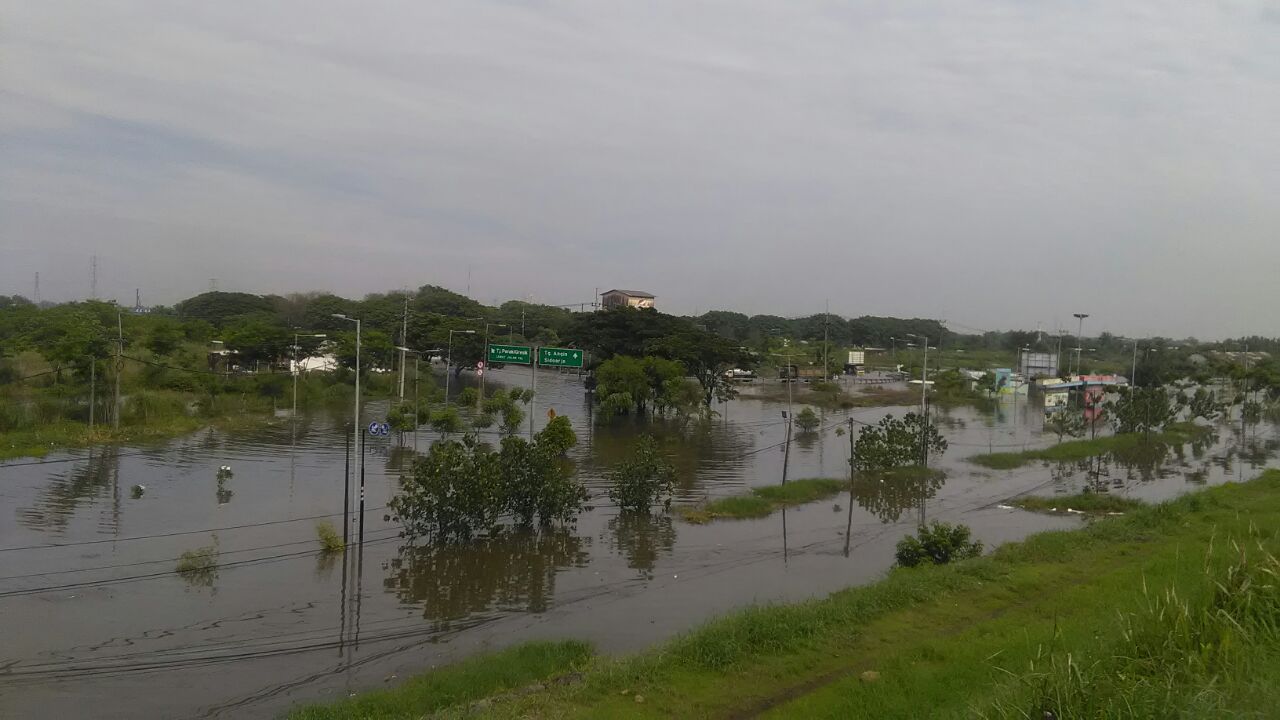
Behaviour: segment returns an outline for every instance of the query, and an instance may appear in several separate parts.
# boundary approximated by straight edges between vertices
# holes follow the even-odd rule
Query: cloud
[[[1278,212],[1268,198],[1280,168],[1274,125],[1280,67],[1262,5],[971,2],[967,3],[539,2],[350,3],[302,0],[282,3],[6,2],[0,45],[0,252],[0,288],[24,293],[38,270],[47,295],[83,296],[88,255],[104,256],[103,286],[125,298],[134,286],[163,302],[194,293],[215,276],[222,287],[281,292],[327,287],[350,295],[430,282],[472,291],[486,301],[531,295],[546,302],[587,302],[596,286],[636,286],[655,292],[663,308],[681,312],[719,308],[787,314],[818,312],[827,297],[834,312],[937,316],[980,327],[1055,325],[1079,310],[1113,332],[1208,336],[1280,332],[1274,313]]]

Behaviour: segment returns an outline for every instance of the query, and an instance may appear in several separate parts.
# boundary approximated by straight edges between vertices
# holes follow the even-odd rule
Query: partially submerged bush
[[[319,542],[323,553],[334,553],[344,551],[345,545],[342,537],[337,531],[331,522],[327,521],[322,521],[316,524],[316,530]]]
[[[502,515],[509,514],[520,524],[569,522],[576,518],[587,498],[586,490],[574,477],[571,464],[561,456],[577,438],[563,436],[560,425],[538,434],[532,443],[517,437],[505,437],[498,452],[467,435],[462,441],[443,441],[433,444],[425,456],[414,461],[412,476],[401,478],[401,492],[389,504],[409,536],[427,535],[440,539],[467,539],[494,529]]]
[[[179,557],[175,571],[185,580],[194,585],[211,585],[217,576],[217,561],[218,551],[216,545],[210,545],[183,552]]]
[[[918,537],[909,535],[898,542],[896,549],[896,558],[899,565],[905,567],[914,567],[925,562],[940,565],[981,555],[983,548],[982,542],[970,541],[971,530],[965,525],[952,525],[935,521],[932,525],[921,527],[918,532]]]
[[[625,511],[648,512],[652,506],[660,504],[669,509],[674,488],[675,470],[668,460],[662,455],[653,436],[645,435],[638,440],[630,456],[614,467],[608,474],[611,484],[608,497]]]
[[[819,417],[811,407],[806,407],[796,414],[795,423],[800,432],[805,433],[810,433],[817,430],[821,422]]]

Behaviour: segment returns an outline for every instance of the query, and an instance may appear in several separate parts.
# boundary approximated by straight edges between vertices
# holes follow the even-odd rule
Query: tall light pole
[[[402,357],[404,353],[412,353],[415,357],[414,392],[415,399],[414,408],[414,449],[416,453],[418,448],[417,442],[418,428],[420,424],[420,394],[418,386],[419,372],[419,361],[423,355],[427,355],[440,352],[440,349],[418,350],[402,346],[395,347],[402,352]]]
[[[293,382],[293,417],[296,421],[297,413],[297,405],[298,377],[300,374],[299,354],[300,350],[299,337],[322,338],[326,338],[327,334],[303,334],[295,333],[295,340],[293,346],[294,353]]]
[[[1079,373],[1081,362],[1081,355],[1083,342],[1082,337],[1083,325],[1083,321],[1090,316],[1086,313],[1073,313],[1073,315],[1078,321],[1077,346],[1077,354],[1076,373]]]
[[[921,383],[922,387],[921,404],[921,437],[920,460],[921,467],[927,469],[928,455],[928,443],[929,415],[927,405],[927,360],[929,344],[927,336],[910,334],[906,336],[916,338],[922,341],[924,350],[922,365],[922,372]],[[921,528],[925,527],[926,517],[925,513],[927,498],[923,494],[920,499],[919,518],[919,524]]]
[[[446,373],[445,406],[447,410],[450,401],[449,397],[451,374],[451,358],[452,338],[455,333],[460,334],[469,334],[473,335],[477,333],[474,329],[461,330],[449,329],[448,344],[446,360]]]
[[[506,323],[492,323],[486,322],[484,325],[484,353],[483,358],[486,363],[488,362],[489,346],[489,328],[491,325],[497,328],[508,327]],[[480,378],[479,393],[481,402],[483,403],[485,386],[485,373],[481,371]],[[487,366],[485,369],[489,369]]]
[[[896,372],[896,337],[892,336],[890,337],[891,345],[891,362],[895,367]]]
[[[360,414],[361,408],[360,385],[361,326],[361,320],[336,313],[332,317],[351,322],[356,325],[355,391],[353,415],[353,459],[361,458],[361,431]],[[349,506],[351,487],[351,481],[348,477],[344,491],[344,503]],[[349,544],[350,519],[344,516],[344,542]],[[358,463],[353,462],[352,468],[359,467]]]

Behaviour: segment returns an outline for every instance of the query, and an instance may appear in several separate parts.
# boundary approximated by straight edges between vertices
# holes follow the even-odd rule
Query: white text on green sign
[[[544,366],[572,367],[579,368],[583,366],[583,350],[541,347],[538,352],[538,364]]]
[[[494,363],[531,364],[531,348],[527,346],[522,346],[491,344],[488,349],[488,361]]]

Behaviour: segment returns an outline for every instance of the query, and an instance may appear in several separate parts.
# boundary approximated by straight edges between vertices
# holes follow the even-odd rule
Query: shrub
[[[611,484],[609,498],[625,511],[648,512],[653,505],[661,503],[665,508],[669,508],[674,487],[675,469],[661,453],[653,436],[645,435],[639,439],[630,456],[614,467],[608,475]]]
[[[499,456],[502,475],[503,505],[520,525],[530,525],[536,516],[544,526],[556,521],[567,522],[573,520],[580,511],[587,498],[587,490],[568,473],[567,462],[559,458],[558,448],[551,443],[544,445],[540,438],[531,443],[515,436],[503,439]]]
[[[344,541],[331,522],[327,521],[320,521],[316,526],[317,536],[322,548],[322,552],[327,553],[334,553],[343,551],[345,547]]]
[[[982,552],[983,546],[981,542],[970,542],[971,530],[965,525],[952,525],[935,521],[931,525],[919,528],[918,537],[909,535],[898,542],[896,549],[896,558],[899,565],[905,567],[914,567],[927,561],[937,565],[947,564],[954,561],[979,556]]]
[[[820,424],[820,418],[812,408],[805,407],[795,416],[795,423],[801,433],[810,433],[816,431]]]
[[[210,586],[217,577],[217,560],[218,552],[216,546],[210,545],[183,552],[180,556],[176,568],[176,572],[191,584]]]
[[[459,405],[465,407],[476,407],[479,396],[476,388],[470,387],[465,387],[458,395],[454,401]]]
[[[559,456],[565,455],[569,449],[578,443],[576,435],[567,416],[557,416],[550,420],[546,426],[537,434],[536,441],[554,455]]]
[[[433,430],[439,432],[443,435],[460,432],[463,430],[463,423],[460,415],[455,407],[450,406],[432,412],[431,417],[430,424]]]
[[[863,427],[855,444],[852,461],[855,470],[859,472],[879,472],[919,462],[922,431],[931,455],[939,455],[947,449],[947,441],[942,438],[935,425],[931,423],[926,425],[923,417],[915,413],[907,413],[901,420],[887,414],[877,425]]]

